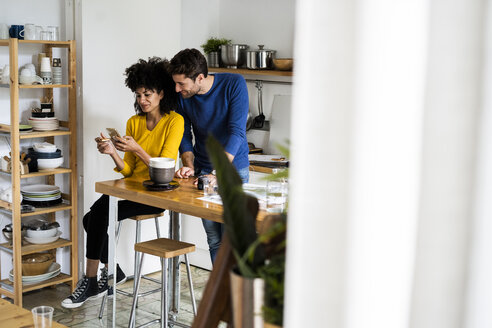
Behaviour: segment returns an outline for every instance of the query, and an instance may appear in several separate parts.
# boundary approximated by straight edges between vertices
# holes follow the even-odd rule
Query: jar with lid
[[[275,56],[276,51],[274,50],[264,49],[264,45],[258,45],[258,49],[252,50],[247,51],[247,69],[273,69],[273,60]]]

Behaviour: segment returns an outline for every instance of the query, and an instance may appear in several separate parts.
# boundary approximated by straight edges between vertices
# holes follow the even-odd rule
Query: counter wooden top
[[[31,311],[25,309],[11,303],[5,300],[0,298],[0,326],[4,327],[15,328],[27,328],[34,327],[33,317]],[[66,326],[53,321],[51,326],[54,328],[67,328]]]
[[[189,179],[174,179],[180,183],[179,188],[169,191],[150,191],[142,185],[142,181],[127,179],[121,179],[98,182],[95,185],[96,192],[152,206],[158,207],[180,213],[194,216],[218,222],[222,222],[222,215],[223,209],[221,205],[197,199],[203,196],[203,191],[197,189],[193,183],[193,179]],[[262,221],[267,213],[261,210],[258,214],[257,221]]]

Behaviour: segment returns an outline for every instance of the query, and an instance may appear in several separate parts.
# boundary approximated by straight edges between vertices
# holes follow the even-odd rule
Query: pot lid
[[[275,53],[276,51],[277,50],[264,49],[264,45],[258,45],[258,49],[252,50],[247,51],[250,52],[268,52]]]

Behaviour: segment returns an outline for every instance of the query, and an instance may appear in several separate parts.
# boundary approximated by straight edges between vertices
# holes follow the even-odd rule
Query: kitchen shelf
[[[37,131],[19,132],[19,135],[20,139],[43,138],[47,137],[51,137],[65,135],[70,135],[71,133],[70,129],[64,128],[62,127],[57,130],[47,131]],[[0,134],[3,135],[9,135],[11,132],[11,126],[6,124],[0,124]],[[60,124],[64,124],[61,121]]]
[[[72,245],[71,241],[64,239],[60,238],[54,242],[45,244],[31,244],[26,241],[24,245],[22,246],[21,251],[21,255],[25,255],[45,251],[62,247],[66,247]],[[8,242],[0,244],[0,249],[4,251],[12,253],[12,245]]]
[[[244,76],[246,80],[260,80],[268,82],[279,83],[292,83],[293,71],[265,70],[254,70],[246,69],[238,68],[240,69],[224,68],[217,68],[209,67],[208,69],[210,73],[233,73],[240,74]]]
[[[24,285],[22,289],[22,293],[26,292],[39,289],[46,287],[71,281],[72,280],[71,276],[63,273],[60,273],[59,275],[53,278],[35,284],[29,285]],[[13,283],[8,279],[4,279],[0,281],[1,286],[0,291],[2,294],[4,290],[10,293],[13,293]],[[4,294],[7,295],[7,293]]]
[[[0,244],[0,250],[9,253],[12,257],[14,283],[0,276],[0,295],[11,297],[16,305],[22,306],[22,293],[29,291],[66,282],[74,289],[78,279],[78,249],[77,190],[78,186],[77,175],[77,139],[76,70],[76,54],[75,41],[54,41],[20,40],[12,38],[8,40],[0,40],[0,46],[7,46],[9,50],[10,79],[9,84],[4,84],[0,86],[9,89],[10,101],[10,124],[0,124],[0,136],[10,137],[12,172],[1,172],[10,177],[12,189],[12,202],[0,201],[0,211],[11,217],[13,233],[13,244]],[[66,93],[67,104],[57,104],[60,110],[64,110],[68,120],[59,122],[60,129],[51,131],[33,131],[23,132],[19,131],[20,119],[19,102],[23,89],[41,89],[44,97],[53,98],[53,92],[57,88]],[[28,47],[27,52],[45,52],[47,57],[52,58],[54,48],[67,48],[64,53],[66,66],[68,70],[68,84],[46,85],[20,85],[18,80],[19,64],[19,48],[28,45],[32,45],[36,47]],[[21,148],[21,140],[39,138],[52,144],[56,136],[68,136],[68,146],[65,155],[68,161],[68,167],[63,167],[51,170],[21,174],[20,156]],[[31,285],[23,285],[22,280],[22,255],[42,251],[53,250],[69,246],[69,253],[70,261],[64,270],[71,274],[63,274],[43,282]],[[48,207],[37,207],[31,212],[21,212],[21,179],[30,178],[44,178],[46,184],[54,185],[56,174],[68,174],[61,177],[69,185],[62,195],[62,203]],[[22,245],[21,230],[22,218],[39,215],[44,215],[50,222],[57,219],[56,212],[66,211],[64,218],[68,220],[67,231],[68,238],[58,240],[52,243],[43,245],[28,244]]]
[[[67,168],[60,167],[55,169],[36,171],[38,172],[33,172],[25,174],[21,174],[20,177],[21,179],[25,178],[29,178],[43,176],[47,176],[57,174],[71,173],[72,171],[71,169]],[[4,171],[0,170],[0,173],[6,175],[11,175],[11,173],[9,172]]]

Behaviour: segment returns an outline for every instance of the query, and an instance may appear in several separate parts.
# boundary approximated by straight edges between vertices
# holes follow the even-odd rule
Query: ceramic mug
[[[36,40],[36,26],[33,24],[28,23],[24,25],[24,39],[27,40]]]
[[[22,25],[11,25],[9,32],[11,38],[16,38],[20,40],[23,40],[24,38],[24,26]]]
[[[3,23],[1,23],[0,26],[0,39],[8,39],[9,37],[9,28],[7,24]]]

